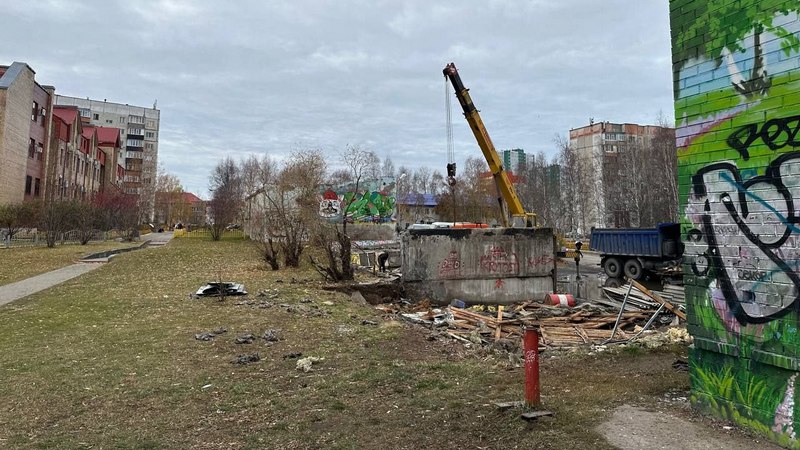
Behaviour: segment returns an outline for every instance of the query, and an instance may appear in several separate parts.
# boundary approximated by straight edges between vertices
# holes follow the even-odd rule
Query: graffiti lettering
[[[516,254],[512,253],[507,253],[503,248],[494,246],[489,249],[489,253],[480,257],[480,266],[481,270],[488,273],[515,274],[519,272],[519,265]]]
[[[778,150],[787,146],[797,147],[800,146],[800,141],[797,135],[800,128],[800,115],[788,117],[772,119],[768,121],[759,129],[757,124],[749,124],[741,127],[734,132],[728,137],[727,142],[730,147],[736,149],[742,156],[745,160],[749,160],[749,149],[752,144],[760,138],[765,145],[774,151]]]
[[[439,278],[453,278],[461,276],[461,263],[459,255],[457,251],[451,251],[448,255],[439,265],[439,269],[438,274]]]
[[[551,264],[555,261],[553,257],[545,255],[541,255],[543,256],[533,257],[528,259],[528,268],[536,268],[540,266],[545,265]]]
[[[791,152],[776,158],[767,168],[765,174],[743,181],[737,167],[730,163],[716,163],[701,169],[693,178],[693,192],[687,206],[687,216],[700,227],[687,233],[687,253],[693,272],[700,277],[714,273],[717,282],[712,289],[712,297],[724,298],[727,308],[740,324],[769,322],[800,306],[800,278],[792,267],[793,260],[787,260],[781,251],[792,233],[800,231],[797,225],[800,221],[794,203],[794,198],[800,198],[800,182],[795,175],[800,167],[800,152]],[[738,249],[738,259],[734,264],[729,261],[731,249]]]

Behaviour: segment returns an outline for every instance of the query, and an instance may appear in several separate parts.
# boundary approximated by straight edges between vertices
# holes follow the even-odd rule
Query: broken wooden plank
[[[503,320],[503,312],[504,306],[501,305],[497,307],[497,317],[496,322],[497,324],[501,324]],[[502,325],[498,326],[495,326],[495,332],[494,336],[495,340],[499,340],[500,339],[500,335],[502,331]]]
[[[634,280],[631,280],[631,283],[638,289],[644,293],[657,302],[663,304],[666,308],[677,316],[685,321],[687,319],[686,314],[681,311],[676,307],[672,304],[664,300],[660,297],[649,290]]]

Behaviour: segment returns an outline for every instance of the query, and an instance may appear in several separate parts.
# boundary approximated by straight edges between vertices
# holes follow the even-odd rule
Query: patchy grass
[[[243,241],[210,242],[197,239],[179,239],[167,246],[120,255],[110,264],[64,284],[0,308],[0,399],[0,443],[11,448],[559,448],[608,448],[607,442],[593,430],[621,403],[653,404],[665,391],[688,391],[688,374],[674,371],[669,365],[686,349],[672,349],[638,354],[622,352],[592,356],[564,354],[542,360],[543,402],[557,417],[530,425],[516,418],[519,411],[500,413],[489,403],[522,399],[523,370],[509,370],[505,359],[491,355],[465,354],[459,343],[428,340],[424,330],[395,322],[383,322],[377,327],[360,324],[365,319],[377,320],[375,310],[351,303],[346,295],[319,290],[318,276],[310,269],[265,271],[252,247]],[[242,298],[188,300],[186,295],[220,274],[227,280],[243,282],[250,293],[277,288],[279,295],[271,308],[259,308],[260,297],[249,296],[255,305],[236,305]],[[238,346],[233,339],[247,332],[259,336],[267,329],[280,329],[283,339],[269,346],[264,340]],[[325,358],[306,374],[295,369],[296,360],[283,357],[292,352]],[[238,354],[259,353],[260,362],[242,366],[231,364]],[[208,342],[195,340],[194,334],[223,327],[229,330]],[[290,312],[279,304],[320,309],[321,317]]]
[[[85,245],[70,244],[66,245],[59,245],[53,248],[41,247],[26,247],[0,248],[0,261],[2,261],[2,270],[0,270],[0,285],[4,285],[69,265],[87,255],[108,250],[139,245],[140,243],[133,243],[110,241],[92,242]]]

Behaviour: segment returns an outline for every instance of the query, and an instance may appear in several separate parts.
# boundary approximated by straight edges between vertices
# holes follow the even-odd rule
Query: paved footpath
[[[17,282],[6,285],[0,286],[0,306],[49,288],[98,268],[103,264],[93,263],[77,263],[66,267],[42,274]]]
[[[94,263],[76,263],[66,267],[42,274],[17,282],[6,285],[0,286],[0,306],[41,291],[64,282],[100,267],[104,264],[99,262],[107,262],[109,258],[105,258]],[[150,246],[162,246],[169,242],[172,237],[172,233],[151,233],[142,237],[142,241],[148,241]]]

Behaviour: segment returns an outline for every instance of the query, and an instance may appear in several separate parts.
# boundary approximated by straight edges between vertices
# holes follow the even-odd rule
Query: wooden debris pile
[[[658,308],[659,304],[652,298],[634,285],[631,290],[625,306],[625,311],[638,311]],[[605,298],[594,300],[596,303],[611,307],[618,310],[622,305],[623,300],[628,290],[628,284],[620,287],[603,287]],[[683,286],[677,286],[667,285],[663,290],[650,292],[678,307],[685,304]]]
[[[511,306],[460,308],[454,306],[438,309],[427,309],[401,313],[402,318],[413,323],[444,329],[444,333],[457,340],[474,344],[487,344],[502,340],[518,341],[522,338],[525,327],[535,327],[539,329],[542,345],[549,347],[565,347],[589,344],[599,344],[611,338],[613,326],[617,318],[617,313],[610,313],[594,305],[588,304],[572,309],[559,308],[532,302],[528,302]],[[627,339],[633,336],[633,328],[649,319],[655,311],[633,311],[623,313],[615,339]]]

